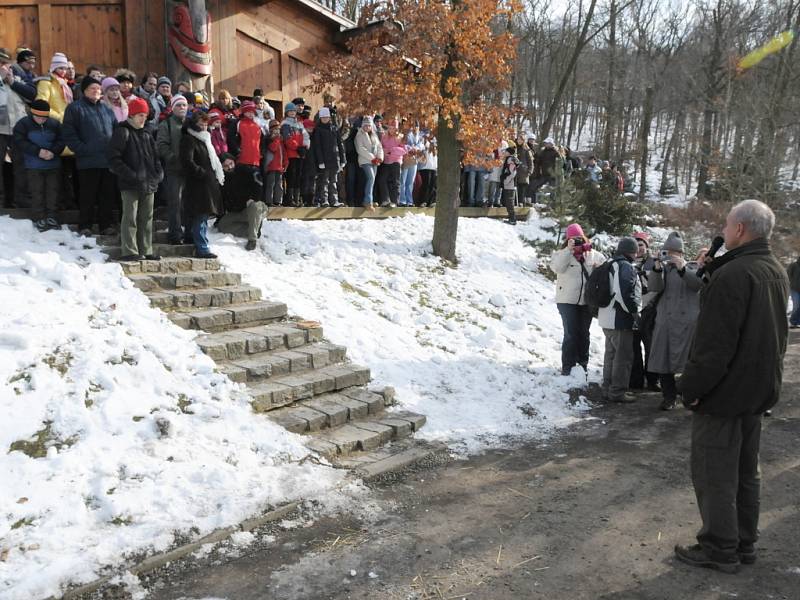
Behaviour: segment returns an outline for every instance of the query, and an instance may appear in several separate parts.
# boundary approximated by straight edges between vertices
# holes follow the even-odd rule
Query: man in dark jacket
[[[152,230],[154,194],[164,174],[157,153],[154,138],[144,129],[149,110],[148,102],[140,98],[134,97],[128,103],[128,119],[114,129],[109,150],[110,171],[116,175],[122,198],[122,220],[120,232],[122,253],[120,260],[160,260],[159,256],[153,254],[152,245]]]
[[[800,327],[800,256],[799,258],[787,268],[787,272],[790,282],[790,290],[792,302],[792,312],[790,318],[790,328],[793,329]]]
[[[171,101],[171,114],[159,123],[156,138],[156,145],[159,156],[163,162],[165,171],[165,179],[162,193],[166,196],[168,219],[168,235],[170,243],[176,245],[193,243],[190,225],[186,217],[186,212],[182,204],[183,190],[185,183],[185,175],[179,153],[180,142],[182,138],[182,126],[188,110],[188,103],[185,97],[176,94]]]
[[[58,201],[61,176],[61,164],[60,155],[65,147],[61,134],[61,124],[49,116],[50,106],[45,100],[33,100],[31,107],[31,115],[19,120],[14,128],[14,144],[21,150],[31,196],[31,204],[34,215],[34,224],[40,232],[49,229],[59,229],[60,225],[55,217]]]
[[[317,168],[315,187],[315,196],[320,205],[324,207],[331,206],[337,207],[342,205],[338,200],[337,177],[345,162],[345,151],[338,129],[331,121],[330,110],[326,107],[322,107],[319,112],[319,118],[320,122],[315,129],[311,138],[311,152],[313,156],[313,163]]]
[[[14,81],[11,85],[12,89],[28,102],[32,102],[35,98],[37,94],[34,71],[36,64],[36,57],[34,52],[29,49],[21,49],[17,54],[16,59],[16,63],[11,66],[14,77]]]
[[[685,405],[693,410],[691,459],[692,479],[703,524],[694,547],[675,546],[677,559],[692,565],[718,569],[730,573],[737,572],[741,563],[752,564],[756,559],[755,545],[758,535],[760,485],[759,450],[762,414],[778,401],[782,382],[783,360],[787,343],[786,311],[789,288],[786,272],[773,255],[768,241],[776,219],[768,206],[756,200],[747,200],[733,207],[728,216],[723,233],[727,252],[706,265],[710,280],[701,293],[701,307],[690,355],[679,385]]]
[[[610,271],[610,281],[611,301],[608,306],[599,308],[598,321],[606,338],[603,371],[602,393],[608,399],[615,402],[632,402],[636,399],[627,391],[633,364],[633,331],[638,320],[641,307],[641,282],[633,263],[639,251],[636,240],[631,237],[624,237],[619,241]]]
[[[545,185],[554,185],[556,169],[563,168],[563,160],[555,147],[555,143],[553,138],[549,137],[544,140],[544,147],[535,157],[535,178],[530,187],[530,192],[534,197],[539,188]]]
[[[115,115],[111,108],[100,100],[102,96],[101,82],[86,76],[81,82],[82,98],[67,105],[62,128],[63,138],[67,145],[75,154],[78,173],[80,193],[80,218],[79,228],[82,235],[89,235],[94,222],[96,209],[100,232],[107,235],[114,233],[113,222],[113,215],[115,188],[113,176],[109,170],[108,151],[113,129],[116,123]]]

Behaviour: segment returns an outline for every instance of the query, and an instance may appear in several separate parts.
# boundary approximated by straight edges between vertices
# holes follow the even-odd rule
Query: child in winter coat
[[[332,122],[330,108],[322,107],[319,112],[319,125],[315,128],[312,139],[313,166],[317,169],[316,176],[315,194],[321,206],[330,206],[337,207],[342,206],[338,199],[337,181],[338,175],[345,162],[345,155],[343,143],[337,127]]]
[[[378,184],[383,201],[380,206],[387,207],[395,207],[399,201],[400,191],[400,179],[401,165],[403,158],[408,151],[404,141],[398,131],[398,125],[396,121],[389,121],[386,134],[381,139],[384,156],[383,166],[378,175]]]
[[[488,205],[495,207],[501,206],[502,186],[501,176],[503,168],[502,155],[504,151],[505,145],[503,142],[502,149],[494,149],[494,165],[489,174],[489,186]]]
[[[270,120],[269,125],[269,135],[267,143],[267,150],[264,165],[265,178],[264,176],[265,202],[267,206],[278,206],[282,205],[283,187],[283,176],[289,164],[289,160],[286,148],[281,135],[281,124],[276,120]]]
[[[517,184],[516,183],[517,171],[519,164],[519,160],[515,155],[516,148],[513,145],[505,149],[502,169],[501,174],[502,196],[503,202],[508,212],[508,217],[507,224],[516,225],[516,220],[514,208],[516,197]]]
[[[286,192],[290,203],[294,206],[300,206],[301,181],[303,160],[307,149],[310,145],[310,139],[302,124],[297,118],[297,108],[294,103],[290,102],[285,105],[285,117],[281,124],[281,136],[286,148],[289,163],[286,172]]]
[[[218,156],[228,153],[226,118],[224,113],[219,109],[213,108],[208,111],[209,121],[209,128],[212,144]]]
[[[61,182],[61,166],[60,155],[66,146],[61,135],[61,124],[55,119],[49,117],[50,107],[46,100],[37,99],[32,102],[30,111],[32,116],[26,116],[16,123],[13,130],[15,144],[22,151],[34,217],[34,223],[38,230],[59,229],[60,225],[55,218]]]

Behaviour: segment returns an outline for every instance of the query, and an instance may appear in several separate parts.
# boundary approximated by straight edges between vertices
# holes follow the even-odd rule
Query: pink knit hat
[[[579,224],[573,223],[568,226],[566,230],[566,239],[570,239],[580,237],[585,239],[586,237],[582,228]]]

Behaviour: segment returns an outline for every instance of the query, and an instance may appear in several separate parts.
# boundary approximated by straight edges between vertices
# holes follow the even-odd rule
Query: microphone
[[[716,254],[719,250],[724,244],[724,238],[720,236],[716,236],[713,240],[709,250],[706,255],[707,258],[713,259]],[[698,269],[697,274],[698,277],[702,277],[706,270],[706,266],[704,265]]]

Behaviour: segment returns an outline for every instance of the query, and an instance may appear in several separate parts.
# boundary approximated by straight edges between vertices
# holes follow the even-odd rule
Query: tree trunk
[[[568,62],[567,66],[562,74],[552,99],[546,116],[540,130],[541,138],[546,138],[549,134],[557,115],[558,109],[561,103],[562,97],[573,71],[577,64],[578,59],[586,44],[597,0],[590,0],[590,2],[585,19],[580,31],[578,39]]]
[[[639,201],[644,202],[647,189],[647,177],[649,137],[652,117],[654,91],[654,87],[648,87],[646,90],[640,131],[641,149],[640,163],[641,175],[639,195]]]
[[[437,197],[432,245],[434,254],[445,260],[456,263],[456,243],[458,219],[460,176],[460,153],[459,144],[456,136],[458,123],[449,124],[440,114],[438,121],[437,137],[438,145],[438,160]]]
[[[697,185],[697,196],[707,198],[709,195],[709,189],[707,184],[709,177],[710,164],[711,160],[712,132],[714,113],[713,107],[707,106],[704,111],[703,116],[703,126],[702,135],[699,153]]]
[[[612,155],[612,138],[616,125],[614,99],[614,85],[615,69],[616,47],[616,35],[617,5],[616,0],[610,0],[610,28],[608,42],[608,64],[606,98],[606,104],[605,109],[606,113],[605,126],[602,149],[602,156],[609,157]]]
[[[669,182],[669,169],[672,152],[677,148],[679,131],[681,130],[683,126],[684,112],[682,110],[677,116],[675,125],[669,143],[667,144],[665,154],[663,158],[661,180],[659,191],[660,195],[666,195]]]

